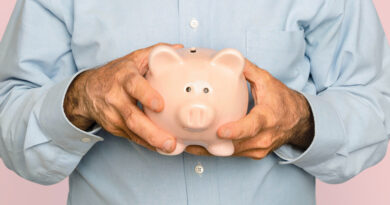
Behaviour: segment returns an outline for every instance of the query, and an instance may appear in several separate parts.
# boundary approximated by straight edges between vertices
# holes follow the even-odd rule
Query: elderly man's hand
[[[314,125],[313,118],[310,107],[304,96],[297,92],[289,88],[266,71],[257,67],[257,66],[247,60],[244,75],[251,85],[251,89],[255,105],[248,115],[241,119],[235,122],[228,123],[219,128],[217,133],[220,138],[227,139],[232,139],[235,146],[235,151],[234,156],[241,156],[256,159],[261,159],[267,156],[271,152],[284,144],[289,143],[305,150],[310,144],[314,135]],[[209,155],[208,151],[198,146],[189,146],[186,151],[193,154],[202,155]]]
[[[137,100],[147,107],[156,112],[162,111],[164,106],[163,100],[159,93],[150,86],[143,76],[148,69],[148,58],[149,54],[154,47],[162,44],[158,44],[153,46],[135,51],[126,56],[113,61],[99,68],[86,71],[82,73],[73,81],[68,90],[65,98],[64,105],[65,114],[72,123],[77,127],[81,129],[86,130],[96,122],[109,132],[117,136],[125,137],[139,144],[152,150],[157,148],[169,153],[175,149],[176,145],[176,140],[173,136],[154,125],[136,105]],[[164,44],[176,48],[182,48],[182,45],[174,45]]]

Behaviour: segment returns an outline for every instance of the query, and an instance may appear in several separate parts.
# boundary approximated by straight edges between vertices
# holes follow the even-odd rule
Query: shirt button
[[[85,143],[87,143],[91,142],[91,139],[89,138],[82,138],[81,141]]]
[[[199,164],[195,166],[195,172],[198,174],[202,174],[204,171],[204,167],[200,164]]]
[[[190,22],[190,24],[191,28],[196,29],[199,25],[199,21],[197,19],[193,18]]]

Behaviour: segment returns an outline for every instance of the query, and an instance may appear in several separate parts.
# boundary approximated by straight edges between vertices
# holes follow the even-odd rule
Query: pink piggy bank
[[[248,91],[246,81],[243,74],[245,59],[236,49],[224,49],[218,52],[210,49],[200,48],[183,49],[175,50],[166,46],[159,46],[152,51],[149,57],[149,70],[145,77],[154,89],[160,93],[164,100],[164,108],[162,112],[156,113],[145,108],[146,115],[159,127],[174,135],[177,139],[177,145],[175,150],[168,155],[176,155],[182,153],[188,145],[199,145],[203,146],[212,154],[218,156],[231,156],[234,152],[233,141],[217,138],[217,129],[222,125],[228,122],[235,121],[241,118],[246,114],[248,105]],[[161,153],[164,154],[161,150],[157,150]]]

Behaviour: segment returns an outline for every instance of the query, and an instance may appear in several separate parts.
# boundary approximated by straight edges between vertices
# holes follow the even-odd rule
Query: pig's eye
[[[209,87],[208,89],[207,87],[203,89],[203,91],[204,93],[208,93],[209,91]]]
[[[186,92],[191,92],[191,87],[188,86],[187,88],[186,86],[186,90],[185,88]]]

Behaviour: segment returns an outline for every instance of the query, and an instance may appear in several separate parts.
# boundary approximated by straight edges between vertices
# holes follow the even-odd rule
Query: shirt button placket
[[[179,3],[178,7],[179,9],[178,14],[179,12],[179,20],[180,24],[179,31],[180,43],[183,43],[186,47],[199,46],[200,42],[200,28],[203,26],[201,21],[204,8],[198,4],[202,4],[202,2],[190,0],[179,0],[178,3]]]

